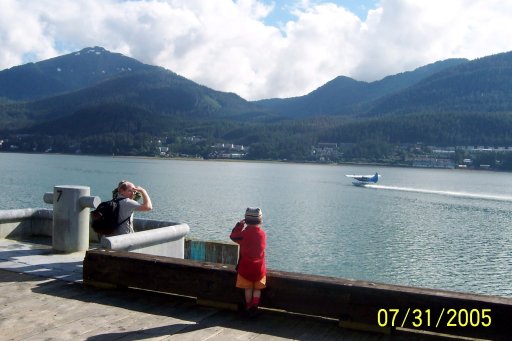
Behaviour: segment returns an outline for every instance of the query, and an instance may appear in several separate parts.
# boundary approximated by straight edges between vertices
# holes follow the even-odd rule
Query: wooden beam
[[[504,339],[510,335],[510,322],[512,318],[512,298],[506,298],[373,283],[369,282],[270,270],[267,273],[267,289],[263,290],[262,306],[270,308],[305,314],[339,319],[342,326],[364,326],[368,329],[388,332],[396,327],[462,336],[492,339]],[[84,262],[84,283],[100,282],[195,297],[200,301],[217,302],[231,307],[243,301],[243,293],[235,288],[236,272],[233,265],[204,262],[125,252],[103,250],[88,250]]]
[[[239,297],[232,294],[237,292],[235,287],[236,273],[233,266],[229,266],[216,263],[210,263],[121,251],[99,249],[86,251],[83,273],[85,283],[92,281],[164,292],[235,304],[239,303]]]

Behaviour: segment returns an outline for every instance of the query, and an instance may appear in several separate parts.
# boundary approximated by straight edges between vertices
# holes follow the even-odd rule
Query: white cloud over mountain
[[[294,18],[278,28],[265,23],[265,18],[276,9],[276,4],[254,0],[133,0],[129,1],[111,0],[0,0],[0,70],[31,61],[37,61],[78,50],[87,46],[101,46],[114,52],[119,52],[149,64],[160,65],[194,81],[218,90],[234,92],[247,99],[296,96],[306,94],[339,75],[344,75],[359,80],[371,81],[447,58],[475,58],[512,50],[512,26],[508,23],[512,12],[512,2],[496,0],[431,0],[427,1],[405,0],[381,0],[376,9],[369,11],[364,21],[340,5],[325,2],[299,1],[300,6],[290,7]]]

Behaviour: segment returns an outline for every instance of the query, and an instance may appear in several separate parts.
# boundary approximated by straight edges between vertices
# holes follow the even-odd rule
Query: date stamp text
[[[492,323],[492,314],[491,309],[463,309],[443,308],[437,312],[430,309],[419,309],[415,308],[401,309],[387,308],[389,309],[379,309],[377,313],[377,322],[380,327],[387,327],[426,328],[437,328],[454,327],[463,328],[490,327]]]

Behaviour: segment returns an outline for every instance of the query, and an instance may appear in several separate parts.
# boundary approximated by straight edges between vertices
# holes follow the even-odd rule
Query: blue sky
[[[494,0],[296,0],[75,0],[0,0],[0,70],[29,62],[34,62],[77,51],[86,47],[101,46],[108,50],[126,55],[145,63],[164,67],[198,83],[217,90],[236,93],[249,100],[305,95],[338,76],[346,76],[361,81],[369,82],[449,58],[463,58],[472,59],[512,50],[512,24],[512,1]]]
[[[263,3],[270,4],[274,3],[274,9],[264,20],[267,24],[279,27],[286,23],[286,22],[295,20],[296,18],[291,12],[292,9],[299,7],[302,2],[294,0],[280,0],[276,1],[266,0]],[[312,0],[308,1],[309,5],[314,3],[318,4],[325,3],[333,3],[343,7],[358,16],[361,20],[365,20],[369,10],[375,8],[379,1],[369,0],[316,0]]]

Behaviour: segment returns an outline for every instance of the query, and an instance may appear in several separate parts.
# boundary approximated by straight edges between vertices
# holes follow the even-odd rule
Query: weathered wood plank
[[[356,323],[377,326],[379,310],[383,309],[390,315],[390,309],[400,309],[394,325],[414,329],[464,336],[487,338],[501,338],[509,336],[509,322],[512,317],[512,299],[505,298],[373,283],[360,281],[276,271],[267,271],[267,288],[263,293],[262,306],[294,312],[333,318]],[[233,266],[164,257],[99,250],[87,251],[84,263],[84,281],[93,280],[102,280],[109,283],[178,294],[230,303],[241,302],[240,291],[235,288],[236,273]],[[481,315],[488,309],[492,319],[489,326],[483,326],[481,318],[474,326],[448,326],[450,316],[444,315],[444,320],[437,324],[437,318],[449,309],[465,314],[473,311]],[[412,313],[414,309],[430,312],[430,320],[418,324]],[[391,318],[388,318],[387,328],[391,325]]]
[[[24,317],[12,316],[12,320],[17,319],[20,323],[7,331],[7,335],[16,339],[28,339],[31,337],[37,337],[42,333],[55,335],[57,329],[62,336],[66,335],[65,329],[70,328],[72,334],[76,336],[78,331],[88,328],[94,329],[100,327],[102,322],[107,323],[109,321],[104,321],[105,317],[109,314],[113,315],[112,320],[123,317],[119,314],[113,314],[114,310],[107,306],[100,308],[98,304],[94,303],[90,303],[84,304],[84,302],[71,300],[64,302],[56,302],[51,305],[46,305],[44,310],[34,311],[34,314],[28,314]],[[85,324],[80,328],[81,321],[89,316],[93,316],[97,319],[89,324]],[[129,313],[129,311],[121,310],[121,313]],[[71,338],[70,334],[65,338]]]
[[[198,262],[188,260],[117,251],[97,250],[88,251],[84,260],[84,282],[86,283],[90,280],[146,289],[214,300],[238,304],[240,298],[232,293],[237,291],[235,287],[236,275],[233,266],[224,265],[216,263]]]
[[[2,276],[2,280],[0,283],[0,287],[4,285],[9,285],[13,283],[22,283],[26,281],[33,281],[33,276],[27,275],[23,273],[9,271],[5,271]],[[47,278],[43,280],[49,281],[51,281],[52,280]],[[43,278],[40,278],[39,277],[38,281],[41,280],[42,282]]]
[[[237,318],[237,315],[231,312],[224,312],[213,314],[202,320],[188,326],[179,332],[169,337],[168,340],[192,341],[201,340],[209,340],[217,335],[221,334],[228,324],[230,324],[232,320]]]
[[[15,295],[18,288],[26,297],[33,298],[34,308],[27,304],[26,309],[35,312],[30,314],[30,319],[22,321],[11,315],[0,318],[1,340],[86,340],[90,341],[107,340],[133,340],[137,339],[150,340],[226,340],[226,335],[231,339],[273,340],[296,339],[302,335],[319,335],[326,340],[359,340],[380,341],[388,339],[380,335],[356,332],[333,328],[332,320],[326,323],[321,319],[316,319],[314,323],[307,323],[309,317],[266,311],[256,319],[241,318],[236,312],[219,310],[197,306],[194,299],[140,290],[107,290],[91,288],[56,280],[46,284],[41,277],[26,275],[22,286],[5,287]],[[40,311],[40,295],[53,299],[43,306],[44,310]],[[0,283],[4,282],[4,276],[10,277],[9,272],[0,269]],[[17,306],[15,301],[4,305],[8,308]],[[393,337],[393,340],[412,340],[409,338]],[[72,295],[67,292],[70,287],[77,291]],[[322,340],[314,337],[313,340]]]
[[[16,302],[17,307],[21,308],[26,304],[32,306],[40,305],[41,306],[45,305],[49,301],[56,301],[60,299],[71,298],[80,295],[73,286],[72,284],[66,282],[64,283],[60,281],[51,280],[51,282],[38,282],[37,291],[52,291],[52,296],[40,295],[36,296],[26,295],[34,291],[32,283],[24,283],[20,286],[16,286],[18,290],[14,291],[10,290],[5,290],[5,297],[0,297],[0,304],[7,304],[12,302]],[[0,311],[0,315],[8,312],[4,310],[5,311]]]

